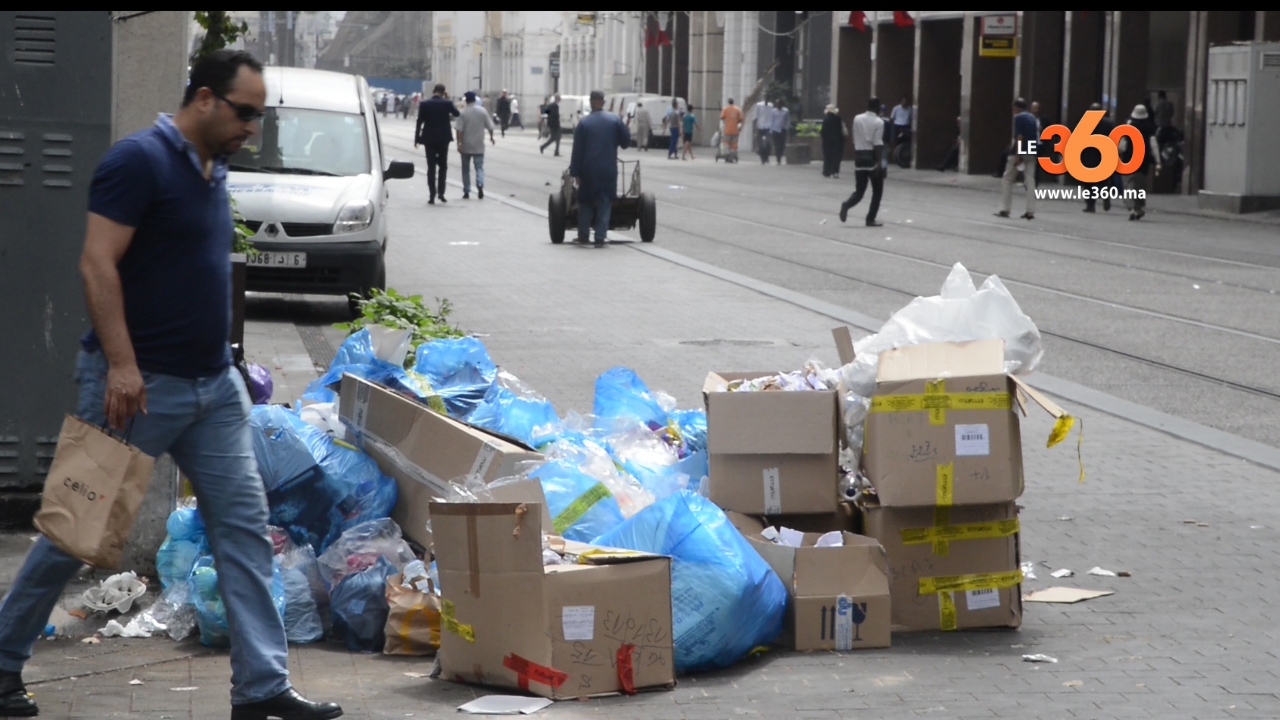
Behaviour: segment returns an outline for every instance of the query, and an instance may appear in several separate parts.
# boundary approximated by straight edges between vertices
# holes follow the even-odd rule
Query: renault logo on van
[[[268,223],[265,229],[266,236],[273,238],[279,234],[279,229],[275,223]]]

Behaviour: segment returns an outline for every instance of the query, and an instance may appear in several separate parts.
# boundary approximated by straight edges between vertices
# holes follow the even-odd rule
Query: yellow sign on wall
[[[1006,36],[989,36],[983,35],[979,50],[979,57],[1015,58],[1017,54],[1017,38]]]

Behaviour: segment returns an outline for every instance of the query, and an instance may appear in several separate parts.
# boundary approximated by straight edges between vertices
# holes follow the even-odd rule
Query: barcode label
[[[990,436],[988,424],[956,424],[955,429],[956,456],[986,456],[990,454]]]
[[[780,476],[778,468],[766,468],[762,471],[764,506],[766,515],[773,515],[782,513],[780,494]]]
[[[978,610],[999,607],[1001,603],[1000,598],[1000,594],[998,589],[983,589],[981,590],[972,590],[966,591],[966,605],[968,610]]]

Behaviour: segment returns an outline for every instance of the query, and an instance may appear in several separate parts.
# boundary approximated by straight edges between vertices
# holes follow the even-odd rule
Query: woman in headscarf
[[[833,177],[838,178],[845,145],[846,129],[838,114],[838,107],[829,104],[826,108],[820,132],[821,136],[823,153],[823,177]]]

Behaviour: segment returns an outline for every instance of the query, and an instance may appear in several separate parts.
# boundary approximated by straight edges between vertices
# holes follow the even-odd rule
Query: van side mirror
[[[413,177],[415,173],[415,167],[413,163],[405,161],[392,161],[389,166],[384,172],[384,179],[408,179]]]

